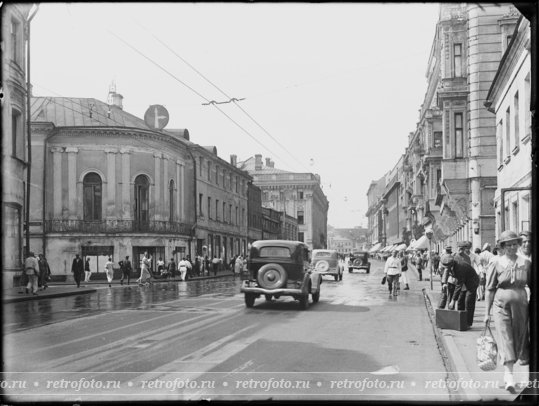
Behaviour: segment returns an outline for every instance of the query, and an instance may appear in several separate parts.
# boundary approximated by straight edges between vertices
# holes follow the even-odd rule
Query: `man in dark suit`
[[[453,275],[456,280],[455,288],[451,302],[449,304],[449,309],[453,310],[455,305],[459,300],[460,294],[465,294],[465,309],[467,313],[467,322],[470,327],[473,325],[473,321],[475,309],[477,288],[479,285],[479,276],[471,265],[464,262],[458,262],[453,256],[446,254],[441,257],[440,264],[444,270],[442,278],[442,287],[447,289],[447,280],[449,275]],[[466,292],[463,292],[464,285],[466,288]]]
[[[119,263],[122,274],[120,282],[122,286],[123,284],[124,279],[127,279],[127,285],[129,285],[130,279],[130,275],[132,268],[131,263],[129,259],[129,256],[126,256],[124,261],[120,261]]]
[[[71,271],[74,275],[74,278],[77,284],[77,288],[80,288],[80,284],[81,278],[84,273],[84,265],[83,261],[79,256],[79,254],[76,254],[76,258],[73,261]]]

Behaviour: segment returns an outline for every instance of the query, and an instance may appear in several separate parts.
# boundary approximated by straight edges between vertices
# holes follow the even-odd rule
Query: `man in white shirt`
[[[384,272],[387,277],[388,287],[390,296],[393,290],[393,296],[397,296],[400,289],[399,282],[399,278],[402,272],[402,270],[400,258],[397,257],[397,250],[392,251],[392,256],[389,257],[386,262]],[[393,283],[395,283],[395,289],[393,289]]]
[[[494,256],[491,252],[491,244],[485,243],[479,256],[480,260],[481,267],[480,274],[480,284],[478,290],[477,296],[477,300],[485,300],[485,289],[487,277],[487,272],[489,263]]]
[[[185,259],[185,257],[184,256],[180,262],[179,261],[178,269],[180,272],[180,281],[185,281],[185,279],[187,271],[187,263]]]

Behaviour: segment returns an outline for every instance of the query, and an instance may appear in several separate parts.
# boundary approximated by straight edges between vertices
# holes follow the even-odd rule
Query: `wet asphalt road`
[[[448,390],[431,382],[445,379],[446,372],[438,350],[419,286],[396,297],[388,296],[387,287],[381,285],[382,263],[374,260],[371,274],[345,272],[342,283],[325,277],[319,303],[310,303],[308,311],[301,311],[297,302],[287,296],[270,302],[260,297],[251,309],[245,308],[239,280],[232,278],[155,284],[151,287],[121,286],[100,289],[94,294],[10,304],[5,306],[4,367],[7,379],[25,382],[23,390],[13,384],[6,390],[10,401],[42,399],[64,401],[94,400],[180,400],[209,398],[226,400],[273,399],[308,399],[449,401]]]

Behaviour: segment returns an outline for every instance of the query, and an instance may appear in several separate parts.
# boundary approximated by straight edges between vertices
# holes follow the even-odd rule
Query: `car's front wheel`
[[[253,307],[256,299],[256,297],[255,295],[250,293],[246,293],[245,296],[245,303],[247,308]]]
[[[300,308],[301,310],[305,310],[308,308],[309,304],[308,295],[301,295],[299,301]]]

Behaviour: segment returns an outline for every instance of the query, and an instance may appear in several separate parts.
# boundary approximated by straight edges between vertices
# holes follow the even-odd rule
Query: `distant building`
[[[531,214],[532,204],[532,167],[531,163],[532,149],[532,130],[530,106],[531,90],[531,33],[529,21],[513,9],[498,21],[501,27],[506,27],[503,33],[508,44],[490,88],[485,105],[496,116],[497,187],[494,198],[496,213],[496,239],[505,230],[519,231],[532,230],[532,218]]]
[[[386,243],[383,239],[384,235],[384,222],[383,211],[381,210],[382,204],[381,199],[385,192],[385,176],[376,181],[372,181],[367,192],[368,208],[365,215],[368,220],[368,230],[366,236],[366,242],[368,249],[379,243],[382,247]]]
[[[282,239],[282,232],[281,230],[282,226],[281,213],[275,210],[266,207],[262,207],[263,226],[262,229],[262,240],[273,240]]]
[[[261,189],[249,181],[248,186],[248,243],[263,239],[263,228],[262,197]],[[237,159],[235,155],[231,157],[231,160]]]
[[[334,236],[329,239],[328,249],[336,250],[340,254],[344,255],[348,255],[357,249],[355,245],[354,240],[337,236]]]
[[[267,157],[265,166],[262,162],[262,155],[255,155],[254,159],[250,158],[243,162],[238,163],[238,168],[247,171],[253,178],[253,183],[262,190],[262,205],[279,211],[296,218],[298,225],[297,239],[308,244],[311,249],[327,247],[327,215],[329,207],[329,203],[321,188],[319,176],[308,173],[297,173],[281,170],[274,167],[274,163]]]

